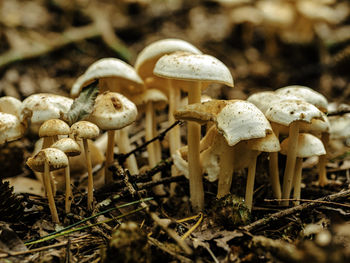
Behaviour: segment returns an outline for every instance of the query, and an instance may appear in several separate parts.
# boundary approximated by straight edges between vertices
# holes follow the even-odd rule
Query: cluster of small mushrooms
[[[28,127],[42,138],[33,156],[26,161],[28,165],[41,179],[48,199],[53,222],[59,222],[54,199],[56,188],[53,170],[64,169],[65,177],[65,210],[68,214],[73,200],[70,179],[71,173],[78,165],[76,160],[83,162],[88,175],[87,206],[90,211],[94,208],[93,195],[94,183],[92,170],[94,165],[103,162],[103,157],[100,151],[105,151],[104,173],[105,185],[114,181],[108,167],[114,162],[115,140],[119,153],[128,153],[132,148],[128,134],[128,127],[136,120],[139,111],[145,115],[145,139],[149,140],[158,135],[156,110],[164,110],[168,104],[168,120],[169,126],[176,120],[187,120],[187,145],[183,146],[180,135],[180,127],[176,126],[168,133],[169,150],[174,162],[171,172],[173,176],[183,174],[189,177],[190,197],[193,210],[204,210],[203,174],[210,182],[218,180],[217,198],[221,198],[230,193],[233,171],[248,167],[245,202],[248,208],[252,208],[257,156],[262,152],[269,152],[269,170],[273,193],[276,198],[288,199],[293,188],[293,198],[300,199],[303,157],[319,156],[319,185],[324,186],[327,182],[326,172],[327,150],[332,140],[345,140],[349,135],[342,135],[345,129],[338,125],[344,125],[344,120],[326,118],[328,104],[326,98],[312,89],[302,86],[289,86],[273,91],[255,93],[246,100],[222,100],[212,99],[200,94],[211,82],[233,87],[233,80],[229,69],[220,61],[212,56],[204,54],[190,43],[177,39],[164,39],[151,44],[141,51],[133,67],[116,58],[106,58],[96,61],[76,81],[71,90],[71,98],[45,93],[31,95],[22,102],[12,97],[0,97],[0,121],[1,129],[0,144],[21,138]],[[88,117],[69,126],[64,120],[64,116],[71,108],[73,101],[85,87],[98,79],[99,92],[92,111]],[[161,144],[157,140],[147,146],[148,161],[150,169],[161,161]],[[134,156],[129,156],[124,165],[133,174],[139,174],[138,162]],[[278,162],[278,152],[287,155],[281,190]],[[101,137],[101,130],[106,131],[107,135],[102,147],[97,147],[92,140]],[[181,106],[181,94],[188,94],[187,105]],[[162,185],[153,189],[155,194],[165,193]],[[206,123],[206,133],[201,140],[201,127]],[[154,179],[158,180],[161,174],[155,174]],[[282,205],[288,205],[288,201],[283,201]]]

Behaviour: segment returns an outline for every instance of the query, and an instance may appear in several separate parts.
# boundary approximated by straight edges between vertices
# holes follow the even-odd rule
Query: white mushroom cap
[[[168,39],[163,39],[152,43],[143,49],[139,54],[136,60],[135,65],[135,69],[141,78],[144,79],[148,77],[153,76],[153,70],[156,63],[159,58],[164,55],[172,53],[178,51],[184,51],[196,54],[201,54],[203,53],[191,44],[181,39],[176,39],[170,38]]]
[[[21,113],[24,118],[29,117],[32,124],[40,125],[45,121],[51,119],[58,119],[69,111],[73,101],[73,99],[62,96],[53,94],[43,93],[37,93],[39,94],[34,94],[28,97],[22,102],[22,106]]]
[[[265,113],[267,109],[277,101],[278,101],[282,98],[275,93],[276,92],[270,91],[264,91],[262,92],[257,92],[251,95],[247,98],[247,101],[254,104],[257,107],[264,113]]]
[[[312,133],[312,134],[329,133],[330,131],[330,123],[326,115],[325,114],[321,114],[323,115],[323,120],[317,119],[312,119],[311,123],[308,123],[302,122],[299,127],[301,132]]]
[[[124,96],[118,93],[114,92],[104,92],[103,94],[99,94],[96,98],[94,108],[92,112],[89,116],[89,120],[99,126],[103,130],[115,130],[120,129],[129,125],[135,121],[137,116],[137,109],[135,104],[129,100]]]
[[[16,116],[11,114],[0,112],[0,144],[11,141],[16,140],[22,137],[24,133],[25,129],[25,127],[19,120]]]
[[[223,135],[230,146],[237,144],[240,140],[245,140],[264,137],[268,134],[272,133],[271,125],[262,112],[253,104],[245,101],[237,100],[224,101],[222,100],[213,100],[208,102],[192,104],[184,107],[176,111],[174,115],[176,119],[195,121],[200,123],[204,123],[208,121],[214,121],[216,124],[218,129]]]
[[[346,139],[350,138],[350,115],[348,114],[341,116],[332,116],[328,118],[330,122],[330,138],[333,139]]]
[[[267,110],[265,114],[268,120],[282,125],[289,126],[292,122],[297,121],[302,121],[311,123],[311,119],[318,119],[323,120],[323,115],[321,111],[313,105],[307,102],[300,100],[284,100],[278,102],[273,105]]]
[[[294,21],[295,16],[294,13],[293,6],[290,4],[286,2],[282,1],[274,1],[264,0],[262,1],[258,1],[257,4],[257,8],[261,11],[263,18],[265,22],[274,26],[283,27],[287,27],[291,25]]]
[[[168,100],[167,96],[161,91],[156,89],[148,89],[142,93],[137,95],[134,97],[132,97],[133,102],[139,107],[145,106],[148,102],[152,102],[155,108],[155,109],[159,110],[163,109],[167,106]]]
[[[74,140],[70,138],[63,138],[51,145],[51,148],[56,148],[62,151],[68,156],[75,156],[80,155],[81,151],[79,144]]]
[[[320,109],[321,111],[326,112],[327,110],[328,102],[326,98],[323,95],[308,87],[296,85],[292,85],[275,90],[276,94],[283,96],[285,95],[289,96],[292,95],[313,105]]]
[[[61,135],[68,135],[70,132],[70,128],[68,124],[63,121],[59,119],[51,119],[46,121],[40,126],[39,131],[39,137],[47,137]]]
[[[317,156],[326,154],[326,152],[323,144],[322,141],[315,136],[307,133],[300,133],[298,137],[297,157],[300,158],[305,158],[313,156]],[[285,155],[287,154],[289,137],[287,138],[281,142],[281,150],[280,152]]]
[[[255,139],[250,140],[247,142],[250,149],[262,152],[276,152],[280,151],[280,144],[278,139],[274,133],[270,133],[272,134],[268,134],[266,137]]]
[[[92,139],[96,138],[99,134],[99,129],[97,125],[88,121],[78,121],[72,125],[70,129],[70,133],[75,137],[83,139]]]
[[[28,158],[27,162],[26,163],[33,171],[40,172],[44,172],[44,167],[46,161],[49,165],[50,172],[51,171],[56,170],[62,168],[64,168],[68,166],[68,159],[65,153],[62,151],[58,149],[52,148],[45,148],[38,153],[33,157]]]
[[[18,118],[20,118],[21,108],[22,102],[19,100],[13,97],[9,96],[5,96],[0,98],[0,112],[8,113],[14,115]]]
[[[166,78],[190,81],[199,81],[204,82],[219,83],[227,85],[233,87],[233,79],[231,74],[228,68],[220,61],[214,57],[207,55],[197,54],[193,54],[186,52],[176,52],[169,55],[165,55],[160,58],[156,64],[154,70],[154,74],[162,77]]]
[[[121,92],[131,94],[139,93],[144,89],[144,85],[142,79],[138,75],[133,67],[126,63],[121,60],[114,58],[103,58],[93,63],[82,76],[80,76],[74,84],[71,90],[71,97],[77,97],[80,93],[83,88],[97,79],[107,79],[112,83],[106,87],[100,87],[101,91],[109,90],[115,92]]]

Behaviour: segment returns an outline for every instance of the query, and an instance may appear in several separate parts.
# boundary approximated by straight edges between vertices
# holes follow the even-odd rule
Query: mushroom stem
[[[146,136],[145,136],[147,141],[151,140],[153,137],[154,109],[153,104],[150,100],[146,105],[146,111],[145,115],[146,129],[145,127],[146,132]],[[148,157],[149,164],[150,168],[152,168],[157,165],[157,160],[156,147],[155,142],[154,142],[147,145]],[[154,187],[153,188],[153,192],[157,195],[164,195],[165,193],[163,187],[163,185],[158,185]],[[153,176],[153,180],[159,180],[162,174],[158,173]]]
[[[127,131],[128,127],[126,127],[124,128],[119,130],[119,137],[117,141],[117,143],[119,150],[120,153],[127,153],[131,151],[132,150],[130,144],[129,136]],[[128,168],[131,174],[136,175],[134,174],[139,174],[139,170],[137,164],[136,159],[134,155],[132,155],[128,157],[126,161],[126,165]]]
[[[220,141],[219,141],[221,149],[219,165],[220,165],[220,169],[218,179],[218,189],[217,198],[221,198],[225,196],[230,193],[231,186],[232,182],[232,178],[234,167],[233,165],[234,161],[234,147],[229,146],[225,140],[223,136],[218,136],[220,137]]]
[[[180,99],[180,90],[178,87],[174,87],[172,84],[172,80],[168,79],[169,100],[169,104],[168,119],[170,125],[174,123],[175,122],[174,113],[177,109],[179,107]],[[169,140],[170,144],[169,146],[171,155],[175,153],[181,146],[180,128],[178,125],[174,127],[169,131]],[[199,100],[198,102],[200,102],[200,98],[199,96]],[[194,102],[192,103],[196,103],[198,101]],[[191,104],[190,101],[189,104]]]
[[[45,161],[44,172],[44,178],[46,182],[47,188],[47,196],[49,204],[50,212],[51,212],[52,220],[55,223],[59,223],[59,218],[57,212],[51,186],[50,181],[50,174],[49,165],[47,161]]]
[[[200,211],[204,209],[204,193],[202,177],[201,169],[200,164],[200,126],[197,122],[188,121],[188,132],[187,136],[188,148],[188,157],[189,177],[190,195],[192,207],[195,211]],[[188,103],[191,104],[200,102],[201,96],[201,83],[197,82],[192,89],[189,89],[188,98]]]
[[[93,208],[93,179],[92,168],[91,157],[87,139],[83,139],[83,143],[85,156],[87,164],[88,176],[88,196],[87,200],[88,210],[90,210],[90,212]]]
[[[281,199],[281,188],[279,175],[278,158],[278,152],[273,152],[269,153],[269,173],[270,175],[272,188],[274,196],[277,199]],[[276,125],[271,124],[272,127],[275,134],[278,139],[279,137],[279,131],[277,127],[274,126]]]
[[[113,181],[112,174],[110,170],[108,169],[111,164],[113,163],[114,157],[114,150],[115,130],[108,130],[107,135],[108,133],[108,138],[106,154],[105,167],[105,184],[111,184]]]
[[[67,214],[70,213],[71,206],[72,200],[72,194],[70,182],[70,169],[69,164],[65,169],[65,182],[66,186],[65,201],[65,210]],[[69,156],[68,158],[68,163],[69,161]]]
[[[255,177],[256,171],[256,165],[257,157],[259,154],[259,152],[254,150],[251,151],[253,152],[249,162],[248,169],[248,173],[246,187],[245,200],[245,204],[251,212],[253,200],[254,186]]]
[[[297,156],[295,168],[295,173],[293,181],[294,188],[293,193],[293,199],[300,199],[301,193],[301,189],[302,171],[302,165],[303,159],[298,157]],[[300,203],[300,201],[293,201],[294,205],[299,205]]]
[[[46,136],[44,137],[43,138],[43,142],[42,149],[44,149],[50,147],[54,142],[54,138],[51,136]],[[51,173],[52,172],[49,172],[50,176],[49,175],[50,180],[50,184],[52,189],[53,196],[56,196],[56,193],[57,189],[55,183],[55,182]],[[47,186],[45,182],[44,174],[42,174],[42,179],[44,187],[45,193],[47,196]]]
[[[161,145],[159,140],[157,140],[153,142],[155,150],[156,163],[160,162],[162,159]],[[153,132],[152,138],[158,136],[157,125],[156,117],[155,112],[154,110],[152,113],[152,121],[153,119],[152,126],[152,134]]]
[[[299,121],[295,121],[290,124],[289,133],[289,139],[286,164],[283,181],[283,184],[282,199],[290,199],[290,195],[292,184],[294,174],[294,170],[296,161],[296,156],[298,144],[299,125]],[[282,201],[281,204],[285,206],[289,205],[289,201],[287,200],[286,201]]]
[[[327,174],[326,167],[327,160],[326,155],[323,155],[319,156],[318,169],[319,175],[318,182],[319,180],[319,185],[322,187],[328,184]],[[321,140],[326,150],[326,154],[328,152],[329,134],[330,133],[322,133],[321,136]]]

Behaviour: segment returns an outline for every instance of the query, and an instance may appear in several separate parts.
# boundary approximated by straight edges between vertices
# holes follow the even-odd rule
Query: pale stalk
[[[216,143],[220,143],[221,150],[219,163],[220,169],[218,179],[218,189],[217,198],[221,198],[225,196],[230,193],[231,186],[232,182],[232,178],[234,169],[234,148],[233,146],[229,146],[223,136],[219,135],[220,139],[221,140]]]
[[[296,162],[296,156],[298,144],[299,127],[299,123],[300,122],[296,121],[290,124],[289,133],[289,139],[287,153],[287,157],[286,164],[283,181],[283,184],[282,199],[289,199],[291,190],[294,173],[295,164]],[[289,201],[285,200],[280,203],[285,206],[289,205]]]
[[[65,210],[67,214],[70,213],[72,200],[73,197],[72,194],[70,182],[70,169],[69,164],[65,169],[65,183],[66,187],[65,198]],[[68,164],[69,162],[69,156],[68,158]]]
[[[162,155],[161,144],[159,140],[156,140],[152,143],[154,144],[156,160],[156,163],[160,162],[162,159]],[[155,111],[153,111],[152,114],[152,121],[153,119],[152,126],[152,134],[153,132],[152,138],[158,136],[157,125],[157,123]]]
[[[52,220],[55,223],[59,223],[59,219],[54,199],[50,182],[50,174],[49,165],[47,161],[45,161],[44,172],[44,180],[46,181],[47,189],[47,196],[49,204],[50,212],[51,212]]]
[[[253,150],[252,156],[249,163],[248,168],[248,173],[246,187],[245,199],[245,203],[249,210],[251,211],[252,209],[253,198],[254,190],[254,185],[256,170],[256,165],[257,157],[259,153],[258,151]]]
[[[112,165],[114,158],[114,150],[115,130],[110,130],[106,133],[108,134],[108,138],[106,154],[105,167],[105,184],[107,185],[113,183],[113,181],[112,172],[108,169],[110,165]]]
[[[296,161],[295,169],[295,173],[293,181],[294,188],[293,193],[293,199],[295,199],[299,200],[301,196],[301,190],[302,172],[302,167],[303,159],[301,158],[297,158]],[[294,205],[299,205],[300,203],[300,201],[293,201]]]
[[[196,212],[204,210],[204,190],[203,185],[202,174],[200,164],[200,125],[197,123],[189,121],[188,124],[187,142],[188,144],[188,162],[189,176],[190,196],[192,207]],[[188,96],[188,103],[191,104],[200,102],[201,96],[201,83],[197,82],[189,89]]]
[[[43,137],[43,142],[42,149],[48,148],[54,143],[54,139],[51,135],[50,137]],[[50,180],[50,184],[52,189],[53,196],[56,196],[56,192],[57,190],[55,182],[51,173],[52,172],[49,172],[50,176],[49,175]],[[44,186],[45,193],[47,196],[47,186],[45,182],[44,174],[42,173],[41,172],[43,184]]]
[[[278,158],[278,152],[273,152],[269,153],[269,173],[270,175],[272,188],[274,196],[277,199],[281,199],[281,188],[279,175]],[[279,130],[272,125],[271,125],[275,134],[278,139],[279,137]]]
[[[83,139],[84,151],[87,164],[88,176],[88,196],[87,200],[88,210],[91,211],[92,211],[93,207],[93,179],[92,168],[91,157],[87,139]]]
[[[123,128],[118,131],[119,135],[117,140],[117,144],[119,149],[119,153],[125,154],[131,151],[132,150],[130,144],[129,135],[128,137],[127,127]],[[135,175],[139,174],[139,171],[135,156],[134,155],[130,155],[126,160],[126,165],[132,175]]]
[[[327,158],[326,155],[327,154],[319,156],[318,169],[319,175],[318,182],[319,180],[319,185],[322,187],[328,184],[327,173],[326,166],[327,162]],[[329,133],[322,133],[321,136],[321,140],[326,150],[326,154],[328,151],[329,135]]]

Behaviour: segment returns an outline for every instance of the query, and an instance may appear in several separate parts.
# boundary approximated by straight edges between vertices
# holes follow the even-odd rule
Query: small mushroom
[[[69,158],[75,156],[80,155],[81,151],[79,146],[77,142],[70,138],[62,138],[51,145],[52,148],[56,148],[62,151],[67,155],[68,161],[69,161]],[[65,201],[65,208],[66,214],[70,212],[71,205],[73,197],[71,189],[70,180],[70,169],[69,162],[65,170],[65,182],[66,186]]]
[[[93,179],[92,168],[91,157],[89,148],[88,143],[88,139],[95,139],[99,134],[99,127],[94,124],[90,122],[86,121],[78,121],[72,125],[70,129],[71,133],[74,137],[74,138],[78,138],[83,140],[83,146],[87,165],[88,173],[88,199],[87,197],[88,210],[92,211],[93,207]]]
[[[186,90],[188,93],[188,104],[199,103],[201,99],[201,90],[205,87],[204,83],[213,83],[224,84],[233,87],[233,81],[232,76],[228,68],[219,60],[209,55],[194,54],[183,52],[176,52],[170,55],[163,55],[158,61],[154,69],[154,74],[164,78],[171,79],[182,80],[185,84]],[[190,196],[192,205],[195,210],[202,210],[204,207],[204,194],[199,156],[200,156],[199,144],[200,140],[200,125],[197,123],[189,121],[188,126],[187,140],[188,142],[188,158],[190,178]]]
[[[323,145],[322,141],[315,136],[307,133],[301,133],[298,135],[298,139],[296,155],[297,156],[296,160],[295,169],[293,169],[295,173],[293,180],[294,189],[293,196],[294,199],[300,199],[301,186],[302,174],[302,163],[304,158],[315,156],[325,155],[326,153],[325,149]],[[281,144],[281,154],[287,154],[289,146],[290,141],[287,137]],[[301,202],[295,200],[294,204],[297,205]]]
[[[118,93],[108,91],[98,95],[95,101],[94,108],[89,116],[88,120],[97,125],[100,129],[108,131],[108,140],[105,167],[105,182],[110,183],[113,181],[111,173],[108,168],[113,162],[115,130],[120,130],[117,142],[120,153],[126,153],[130,151],[130,145],[127,138],[128,136],[125,129],[122,129],[135,121],[137,116],[137,110],[136,105],[124,96]],[[131,173],[134,174],[138,169],[137,164],[133,164],[128,157],[127,163]]]
[[[25,130],[25,125],[14,115],[2,112],[0,112],[0,144],[4,144],[4,143],[16,140],[22,137],[23,137]]]
[[[0,112],[2,112],[12,114],[16,116],[16,117],[20,119],[21,108],[22,102],[19,100],[13,97],[9,96],[5,96],[0,98]]]
[[[59,223],[59,220],[54,199],[53,194],[51,190],[49,175],[50,171],[56,170],[62,168],[68,167],[68,159],[66,155],[61,150],[53,148],[47,148],[42,150],[33,157],[31,157],[27,160],[27,164],[33,171],[40,172],[44,172],[44,177],[46,182],[47,188],[47,195],[49,203],[49,207],[51,212],[52,219],[54,223]]]

